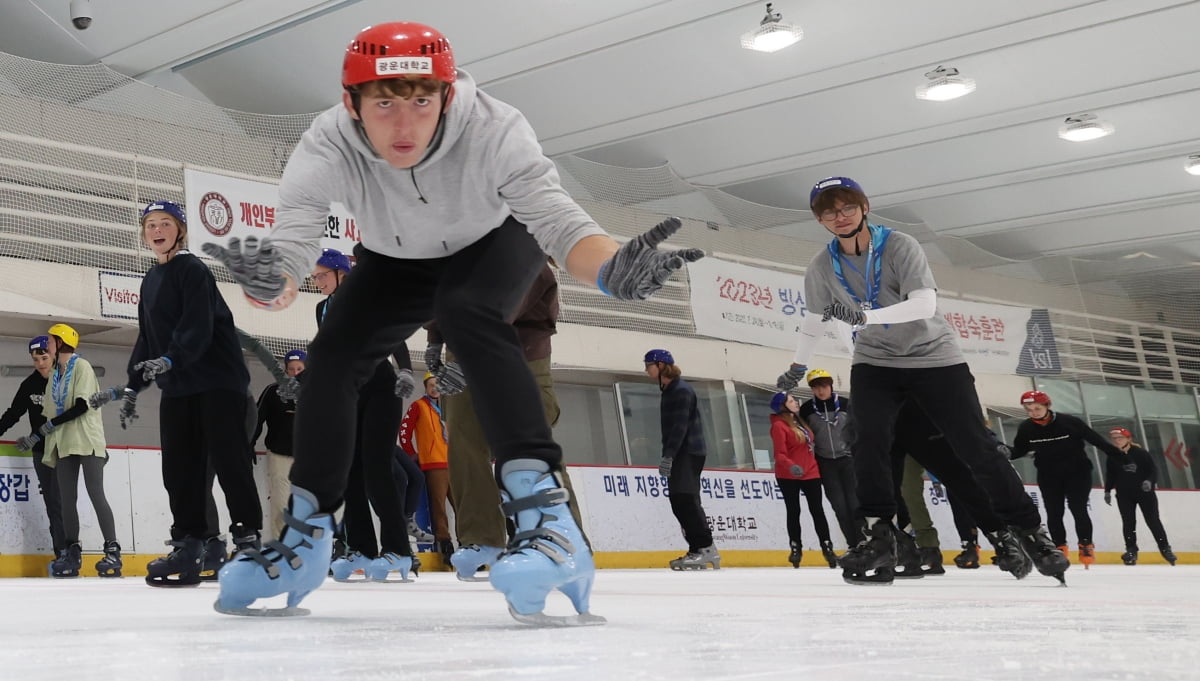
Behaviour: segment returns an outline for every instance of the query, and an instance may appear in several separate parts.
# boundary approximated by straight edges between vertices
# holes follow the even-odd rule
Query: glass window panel
[[[1199,422],[1195,396],[1191,394],[1174,393],[1134,388],[1138,410],[1143,418],[1154,419]]]
[[[1090,384],[1081,384],[1082,393],[1088,415],[1094,418],[1100,416],[1112,416],[1128,418],[1134,418],[1135,410],[1133,396],[1128,387]],[[1054,408],[1059,409],[1056,403]]]
[[[614,388],[610,386],[597,386],[556,383],[555,388],[561,411],[560,417],[553,430],[554,439],[563,449],[565,463],[572,464],[625,465],[626,461],[622,447]]]
[[[660,411],[660,391],[653,383],[619,382],[615,385],[619,392],[622,418],[629,460],[632,465],[649,466],[656,466],[661,458],[662,442]]]
[[[773,393],[757,390],[752,392],[743,392],[741,395],[750,426],[750,439],[756,468],[762,470],[773,470],[773,446],[770,434],[770,403]]]
[[[1157,483],[1161,488],[1192,489],[1199,487],[1196,471],[1198,462],[1195,454],[1200,443],[1200,425],[1180,423],[1176,421],[1145,420],[1144,425],[1146,442],[1140,444],[1153,456],[1157,469]]]
[[[745,447],[744,421],[734,423],[734,417],[741,419],[739,402],[735,394],[725,392],[723,383],[691,383],[697,394],[699,408],[707,452],[705,465],[709,468],[753,468],[753,463]]]
[[[1047,393],[1051,398],[1055,410],[1082,416],[1083,412],[1083,403],[1080,395],[1078,382],[1053,379],[1037,378],[1037,389]]]
[[[1013,417],[988,408],[987,417],[991,424],[991,428],[997,435],[1001,441],[1011,446],[1016,437],[1017,429],[1023,418]],[[1012,461],[1012,464],[1024,482],[1032,484],[1036,482],[1036,470],[1033,463],[1032,457],[1027,456]]]

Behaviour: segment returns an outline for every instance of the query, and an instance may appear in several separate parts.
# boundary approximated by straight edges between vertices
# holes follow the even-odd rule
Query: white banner
[[[203,257],[201,246],[205,243],[226,244],[230,237],[266,236],[275,225],[278,199],[278,184],[235,178],[184,168],[184,184],[187,201],[186,209],[189,227],[189,249]],[[353,246],[361,240],[358,226],[354,218],[341,203],[332,203],[326,221],[326,228],[321,243],[321,248],[333,248],[352,256]]]
[[[140,287],[143,277],[139,275],[104,271],[98,271],[101,315],[106,318],[113,318],[137,320],[137,308],[140,297]]]
[[[691,287],[691,307],[697,333],[723,339],[791,350],[795,348],[802,318],[809,313],[804,302],[804,276],[754,267],[711,258],[688,264]],[[956,333],[965,357],[974,372],[985,373],[1035,375],[1060,373],[1061,369],[1046,310],[966,301],[939,297],[938,309]],[[848,326],[842,324],[829,324],[815,351],[822,356],[844,358],[851,357]]]

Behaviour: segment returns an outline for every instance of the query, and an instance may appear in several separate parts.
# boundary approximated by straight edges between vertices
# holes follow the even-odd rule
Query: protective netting
[[[67,264],[141,274],[153,263],[148,250],[138,244],[137,210],[148,201],[162,198],[184,203],[183,168],[187,167],[263,181],[277,181],[290,152],[314,115],[272,116],[238,112],[191,100],[122,76],[101,65],[79,66],[47,64],[0,53],[0,254],[2,258]],[[1175,389],[1200,382],[1200,268],[1168,251],[1134,261],[1098,262],[1055,256],[1020,262],[1003,259],[965,240],[940,237],[926,226],[890,219],[887,206],[875,211],[881,222],[919,238],[928,253],[944,295],[1048,309],[1065,379]],[[568,191],[609,231],[620,238],[636,236],[667,215],[680,215],[687,222],[673,244],[701,247],[714,256],[769,269],[799,271],[825,243],[824,232],[807,213],[763,206],[683,181],[668,168],[618,169],[573,157],[556,158]],[[654,300],[633,304],[609,299],[563,276],[563,321],[677,336],[694,336],[687,276],[676,277]],[[78,283],[64,277],[22,286],[23,267],[0,267],[0,286],[62,308],[77,309]],[[267,321],[263,339],[277,355],[308,340],[307,332],[280,321]],[[214,265],[218,280],[229,281],[227,274]]]

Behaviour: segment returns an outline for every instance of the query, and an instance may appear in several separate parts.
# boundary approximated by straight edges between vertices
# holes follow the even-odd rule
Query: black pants
[[[776,478],[784,498],[787,529],[790,543],[801,546],[801,505],[800,498],[803,494],[813,521],[813,525],[819,540],[822,544],[830,540],[830,533],[822,502],[821,479],[802,480]]]
[[[1141,507],[1143,517],[1156,543],[1160,547],[1170,545],[1159,515],[1157,495],[1154,491],[1144,492],[1139,489],[1130,491],[1117,490],[1117,504],[1121,516],[1124,539],[1128,550],[1138,551],[1136,532],[1136,508]]]
[[[680,526],[690,552],[695,552],[713,545],[714,541],[700,498],[700,481],[706,457],[688,454],[681,454],[675,457],[668,483],[669,498],[672,511]]]
[[[926,413],[956,456],[969,468],[982,489],[986,490],[996,514],[1019,528],[1039,527],[1041,522],[1037,509],[1008,460],[999,453],[983,422],[983,411],[974,387],[974,379],[965,363],[950,366],[927,368],[903,368],[883,367],[860,363],[853,365],[851,372],[851,391],[854,396],[857,440],[854,456],[858,481],[859,514],[864,517],[890,518],[896,514],[897,504],[890,457],[897,417],[905,402],[911,398]]]
[[[356,247],[357,264],[339,287],[337,305],[333,305],[310,346],[304,387],[297,406],[292,483],[315,494],[322,511],[336,510],[346,490],[353,451],[357,393],[384,358],[428,320],[436,319],[449,348],[453,351],[471,388],[473,403],[498,467],[515,458],[541,459],[557,471],[563,457],[543,414],[539,389],[525,361],[515,328],[508,322],[547,259],[524,226],[510,217],[505,223],[462,251],[444,258],[425,260],[399,260]]]
[[[1087,507],[1092,485],[1091,469],[1090,467],[1064,472],[1039,470],[1037,480],[1046,509],[1048,530],[1054,543],[1058,546],[1067,546],[1066,531],[1063,520],[1065,510],[1068,506],[1074,519],[1076,534],[1080,544],[1092,544],[1093,525]]]
[[[1016,524],[1024,521],[1023,516],[1017,516],[1007,523],[993,509],[990,496],[980,485],[972,471],[955,452],[927,414],[915,401],[909,400],[901,408],[897,416],[892,454],[894,482],[898,490],[903,473],[904,456],[908,455],[949,489],[954,489],[956,495],[985,532],[993,532],[1003,529],[1006,524]],[[1017,473],[1002,456],[997,455],[1021,489],[1020,493],[1028,499]],[[902,528],[906,524],[901,518],[897,524]]]
[[[43,449],[39,447],[34,449],[32,458],[36,475],[46,511],[53,552],[57,556],[62,549],[66,548],[62,510],[61,498],[55,470],[42,463]]]
[[[245,430],[245,401],[249,397],[243,392],[217,390],[179,397],[162,397],[160,401],[160,438],[162,449],[162,474],[173,518],[172,539],[188,537],[203,539],[212,534],[206,514],[207,500],[211,495],[211,480],[205,470],[211,464],[225,496],[231,517],[231,534],[238,535],[261,530],[262,510],[247,451],[249,438]]]
[[[401,448],[397,446],[393,452],[392,474],[403,506],[406,520],[416,514],[425,488],[425,478],[417,462]]]
[[[950,506],[957,533],[961,542],[978,544],[977,522],[966,507],[965,503],[954,490],[946,488],[946,496]],[[992,531],[985,528],[985,532]]]
[[[402,417],[403,401],[394,394],[395,373],[386,361],[379,364],[371,379],[361,389],[358,399],[356,441],[345,496],[344,520],[347,546],[369,558],[376,558],[381,552],[408,556],[412,555],[403,500],[395,483],[394,471],[396,439]],[[380,533],[377,541],[371,510],[379,517]]]
[[[854,546],[860,541],[861,535],[856,526],[855,519],[858,507],[857,494],[857,481],[853,457],[846,456],[832,459],[817,457],[818,466],[824,491],[829,500],[839,526],[848,546]]]

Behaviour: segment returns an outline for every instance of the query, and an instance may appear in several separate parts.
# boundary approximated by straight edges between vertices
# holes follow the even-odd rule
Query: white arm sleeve
[[[929,288],[923,288],[912,291],[904,301],[878,309],[870,310],[865,312],[866,324],[895,324],[932,318],[936,313],[937,301],[935,289]]]
[[[809,361],[814,351],[817,342],[823,334],[823,323],[820,317],[810,311],[803,319],[793,363],[807,367]]]

